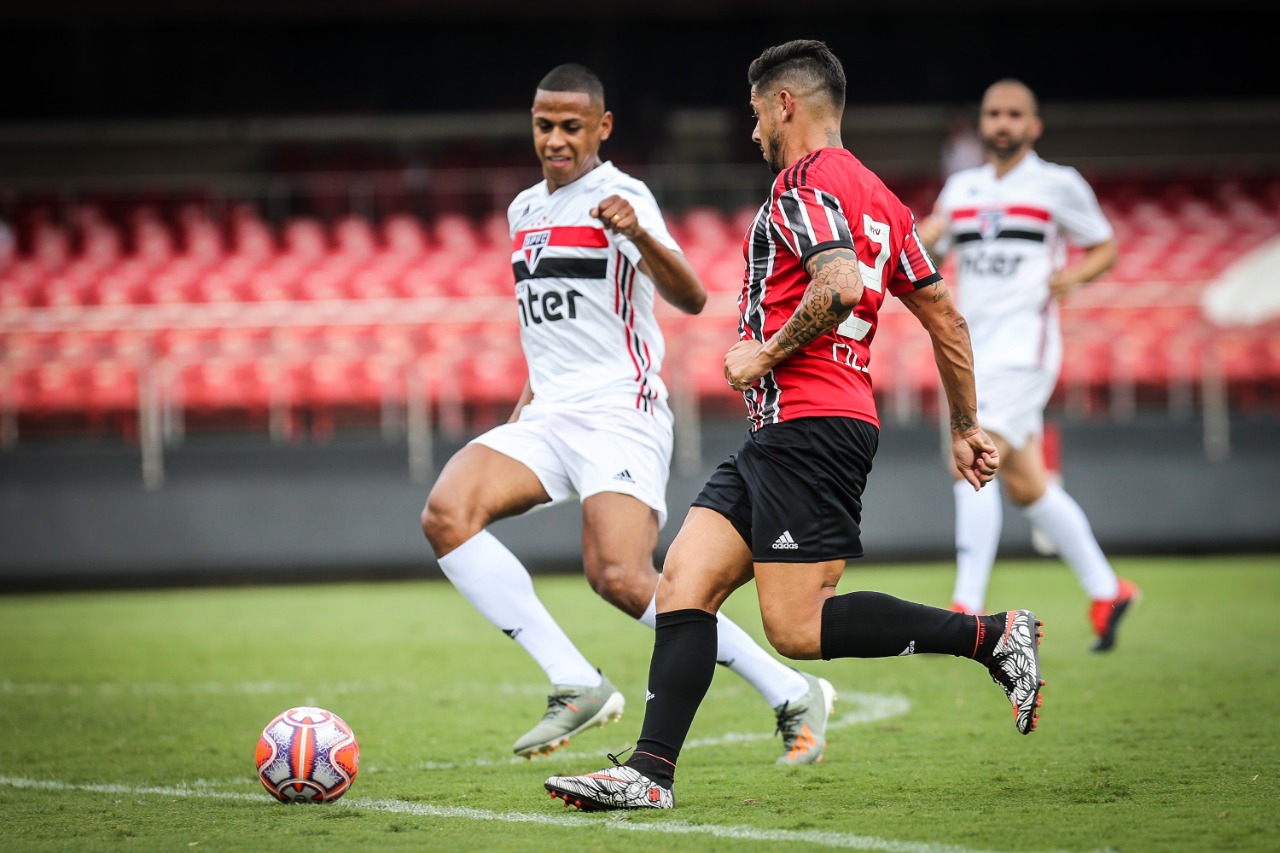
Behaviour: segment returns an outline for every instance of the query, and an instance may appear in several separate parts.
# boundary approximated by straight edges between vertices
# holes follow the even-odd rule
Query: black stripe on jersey
[[[1006,229],[999,231],[993,239],[1006,239],[1023,240],[1041,243],[1045,242],[1046,235],[1042,232]],[[985,239],[980,232],[963,232],[957,233],[954,241],[958,244],[979,241]]]
[[[543,257],[531,272],[523,261],[513,262],[512,266],[517,282],[530,279],[553,278],[580,279],[605,279],[607,272],[607,259],[585,258],[554,258]]]
[[[778,248],[772,224],[773,209],[772,200],[762,206],[751,226],[748,258],[749,270],[746,301],[740,322],[739,334],[742,338],[749,329],[751,339],[764,342],[765,311],[763,306],[765,295],[765,283],[773,268],[773,262]],[[756,387],[747,389],[743,395],[752,429],[758,429],[776,415],[780,390],[771,370],[759,380]]]
[[[797,185],[803,185],[807,183],[807,176],[809,168],[816,160],[819,153],[815,151],[810,155],[802,160],[802,167]]]
[[[853,237],[852,228],[842,210],[838,199],[834,195],[817,190],[817,196],[824,206],[838,214],[834,231],[837,239],[849,241],[851,246],[853,243]]]
[[[817,157],[819,152],[814,151],[800,160],[784,171],[783,176],[783,183],[784,189],[789,190],[794,189],[802,183],[807,174],[807,168]]]
[[[795,197],[789,193],[779,196],[778,201],[779,206],[789,230],[796,236],[796,254],[803,258],[814,245],[812,231],[805,219],[803,213],[804,205]]]
[[[752,222],[749,246],[748,268],[749,280],[747,285],[746,302],[742,315],[742,323],[751,333],[750,338],[763,341],[763,330],[764,316],[762,308],[764,282],[771,270],[774,245],[770,237],[771,204],[764,204]]]

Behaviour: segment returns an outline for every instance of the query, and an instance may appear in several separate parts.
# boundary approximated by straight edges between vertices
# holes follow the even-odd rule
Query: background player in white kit
[[[918,224],[918,233],[938,261],[953,246],[957,254],[958,299],[971,333],[981,423],[999,448],[1002,463],[997,483],[1073,570],[1092,603],[1089,614],[1097,638],[1094,651],[1107,651],[1115,645],[1117,624],[1140,593],[1131,582],[1118,578],[1104,555],[1080,506],[1047,474],[1042,449],[1043,413],[1057,382],[1064,352],[1056,302],[1106,272],[1119,256],[1116,240],[1090,186],[1075,169],[1042,160],[1033,149],[1043,130],[1034,94],[1020,81],[1005,78],[986,89],[979,114],[979,133],[987,153],[987,164],[958,172],[947,179],[930,216]],[[959,479],[955,484],[957,573],[952,609],[981,614],[1003,524],[1000,488],[975,491]],[[1066,240],[1085,248],[1082,258],[1067,267]]]
[[[422,514],[422,527],[446,576],[480,613],[515,640],[543,669],[553,686],[543,719],[513,744],[515,754],[529,756],[554,750],[582,730],[620,717],[624,696],[581,654],[538,599],[525,566],[485,528],[494,521],[577,495],[582,505],[584,571],[593,589],[605,600],[652,628],[655,624],[654,596],[658,580],[652,557],[666,513],[666,490],[672,446],[672,418],[659,372],[665,343],[653,314],[654,290],[687,314],[701,311],[707,293],[668,231],[649,188],[598,156],[613,127],[599,77],[583,66],[568,63],[551,70],[538,85],[532,108],[534,145],[546,178],[518,195],[508,208],[521,340],[529,370],[528,381],[509,421],[472,440],[448,462],[431,490]],[[753,685],[773,709],[784,746],[781,764],[813,763],[821,758],[826,724],[836,694],[829,683],[781,664],[728,619],[720,619],[717,659]]]

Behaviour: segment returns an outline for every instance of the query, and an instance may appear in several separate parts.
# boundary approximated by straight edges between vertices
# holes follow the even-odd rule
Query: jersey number
[[[888,261],[890,252],[890,228],[888,224],[875,221],[868,214],[863,214],[862,230],[869,241],[879,246],[879,251],[875,260],[874,267],[868,266],[859,259],[858,264],[863,281],[864,287],[879,292],[883,292],[882,278],[884,269]],[[836,332],[841,335],[856,340],[862,340],[870,330],[872,324],[851,312],[848,318],[837,327]]]

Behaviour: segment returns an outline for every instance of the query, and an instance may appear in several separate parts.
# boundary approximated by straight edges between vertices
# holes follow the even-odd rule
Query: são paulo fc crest
[[[543,249],[548,245],[552,231],[548,230],[529,232],[525,234],[522,247],[523,254],[528,270],[532,273],[536,267]]]
[[[978,214],[979,224],[979,233],[983,240],[992,240],[1000,234],[1003,211],[999,210],[983,211]]]

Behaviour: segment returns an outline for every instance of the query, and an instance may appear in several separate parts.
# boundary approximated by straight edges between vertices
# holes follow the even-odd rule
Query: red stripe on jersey
[[[1046,209],[1023,206],[1012,206],[1007,208],[992,207],[956,209],[952,214],[952,219],[960,219],[973,217],[981,214],[1000,213],[1011,216],[1022,216],[1042,220],[1047,222],[1051,220],[1051,213]]]
[[[624,257],[619,252],[615,266],[615,309],[623,320],[624,344],[631,359],[636,372],[635,377],[636,381],[642,381],[642,372],[641,367],[632,344],[634,337],[634,312],[631,302],[631,295],[628,281],[624,280],[622,273],[625,263]]]
[[[608,240],[604,229],[591,226],[555,226],[557,227],[527,229],[517,232],[513,239],[512,248],[518,250],[523,248],[525,236],[531,233],[551,232],[547,245],[587,248],[607,248]]]

